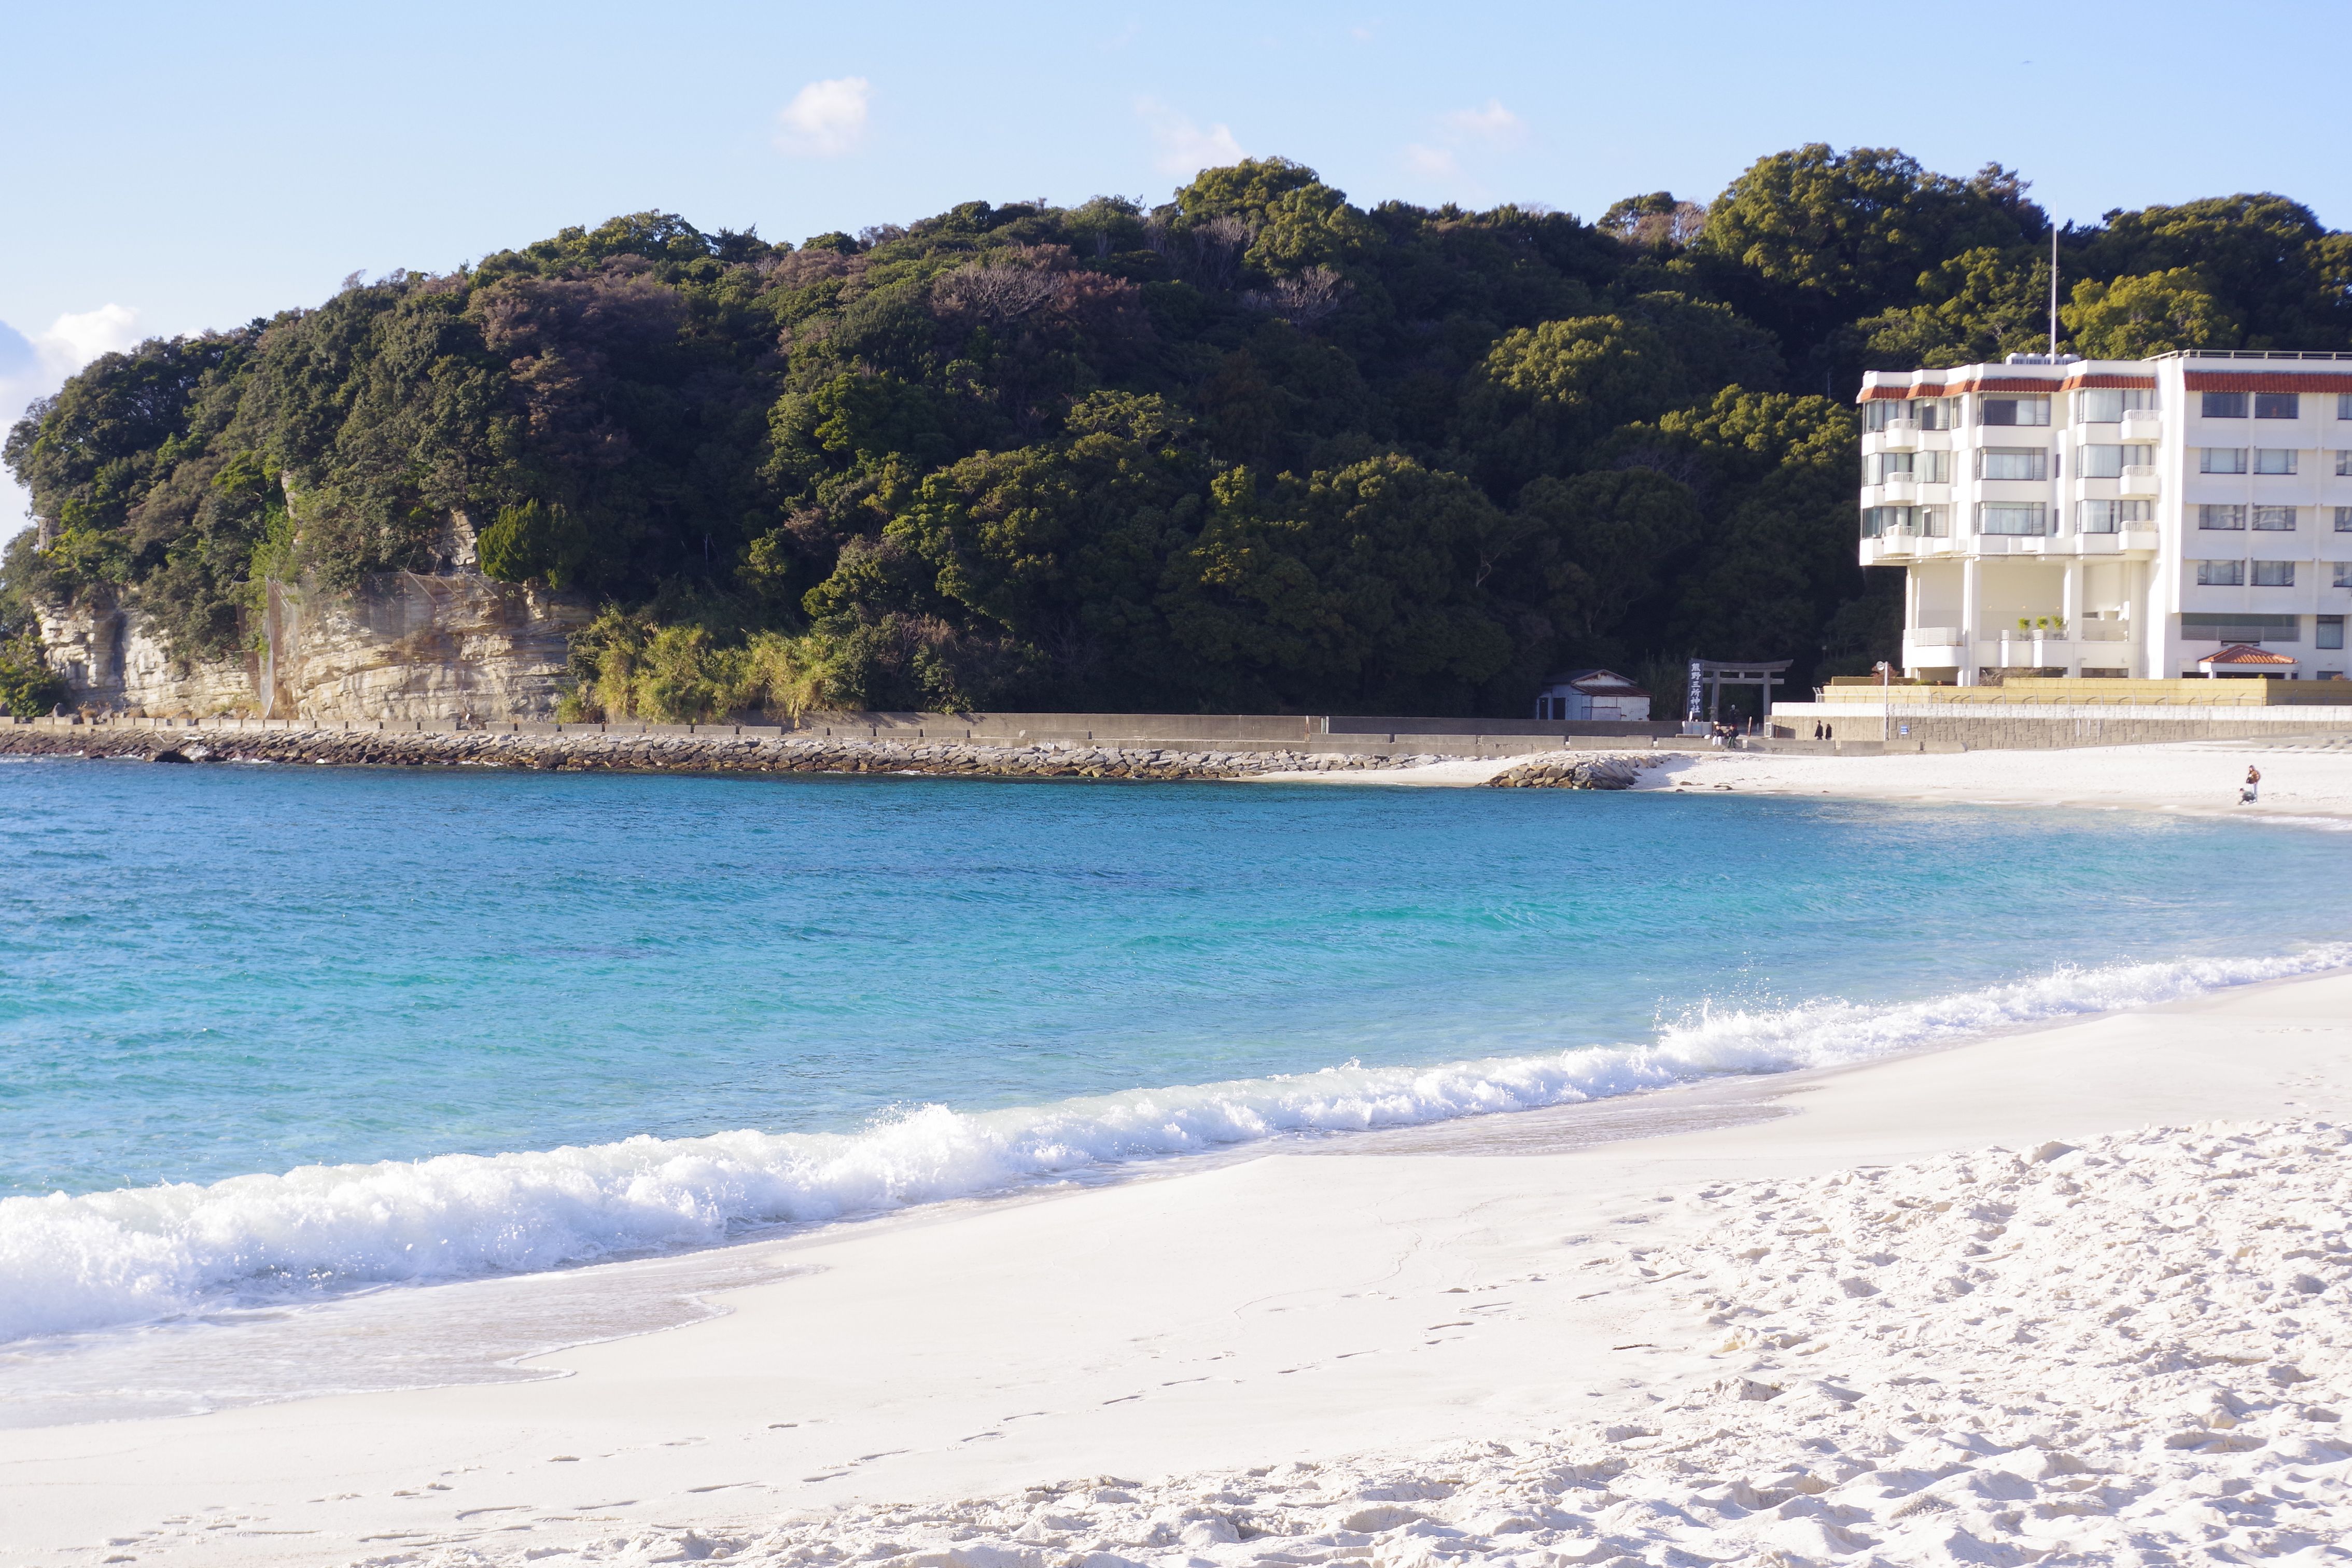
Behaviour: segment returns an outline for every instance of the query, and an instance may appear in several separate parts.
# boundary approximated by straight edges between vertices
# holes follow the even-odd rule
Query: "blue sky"
[[[102,348],[319,302],[353,270],[438,269],[577,224],[652,206],[779,239],[922,216],[965,199],[1076,201],[1109,191],[1157,201],[1202,163],[1278,153],[1309,163],[1359,201],[1539,202],[1591,217],[1620,195],[1661,189],[1706,201],[1758,155],[1806,142],[1900,146],[1933,168],[1963,174],[1994,160],[2021,170],[2061,218],[2242,190],[2276,190],[2306,202],[2332,226],[2352,225],[2352,127],[2340,104],[2352,6],[2294,0],[2234,9],[2168,4],[1910,5],[1712,4],[998,5],[608,4],[181,5],[5,1],[0,18],[10,65],[0,121],[0,421]],[[23,512],[15,492],[0,494],[0,531]]]

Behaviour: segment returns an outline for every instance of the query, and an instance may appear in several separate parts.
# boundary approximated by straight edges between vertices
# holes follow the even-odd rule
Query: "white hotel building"
[[[2210,673],[2198,663],[2235,644],[2257,645],[2270,658],[2248,673],[2336,679],[2346,675],[2345,617],[2352,606],[2352,354],[2189,352],[2137,362],[2014,355],[2006,363],[1864,375],[1861,563],[1907,567],[1902,666],[1916,679],[1971,686],[2003,674],[2168,679]]]

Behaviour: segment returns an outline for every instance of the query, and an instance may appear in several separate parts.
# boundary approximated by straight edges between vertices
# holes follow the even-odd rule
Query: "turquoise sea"
[[[1786,798],[1251,784],[1009,784],[909,778],[751,780],[5,761],[0,779],[0,1385],[143,1335],[186,1346],[244,1313],[307,1310],[367,1294],[667,1254],[813,1223],[1118,1173],[1212,1149],[1544,1105],[1696,1079],[1856,1059],[1990,1029],[2345,963],[2352,835],[2275,824],[2134,814],[1871,805]]]

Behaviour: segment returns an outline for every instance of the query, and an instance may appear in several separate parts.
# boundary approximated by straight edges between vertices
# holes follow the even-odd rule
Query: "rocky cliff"
[[[369,578],[350,593],[326,593],[312,585],[270,584],[251,650],[240,658],[175,665],[167,646],[138,607],[108,603],[42,613],[40,629],[50,662],[68,683],[68,705],[164,715],[228,713],[328,721],[444,720],[459,717],[541,719],[553,714],[571,633],[590,619],[590,606],[574,596],[495,582],[461,564],[436,574],[397,573]]]

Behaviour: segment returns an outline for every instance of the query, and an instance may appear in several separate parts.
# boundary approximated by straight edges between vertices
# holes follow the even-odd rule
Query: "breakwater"
[[[709,733],[677,735],[578,731],[552,735],[475,731],[157,729],[109,726],[58,727],[0,726],[0,753],[180,763],[264,763],[373,766],[465,766],[551,771],[676,772],[707,773],[887,773],[982,777],[1149,780],[1226,779],[1289,772],[1339,772],[1396,767],[1454,760],[1444,753],[1384,754],[1269,750],[1181,750],[1068,742],[1018,744]],[[1561,783],[1563,787],[1626,787],[1597,782]],[[1632,763],[1610,773],[1631,781]]]
[[[981,777],[1158,780],[1246,778],[1269,774],[1392,769],[1443,762],[1531,757],[1538,767],[1514,770],[1513,784],[1573,788],[1623,788],[1657,757],[1650,752],[1564,756],[1588,737],[1318,732],[1281,742],[1253,735],[1172,740],[980,735],[944,725],[834,724],[794,731],[746,725],[614,725],[495,722],[471,727],[394,723],[320,725],[227,718],[199,721],[113,717],[80,721],[55,718],[0,723],[0,753],[184,763],[267,763],[371,766],[468,766],[526,770],[749,773],[891,773]]]

